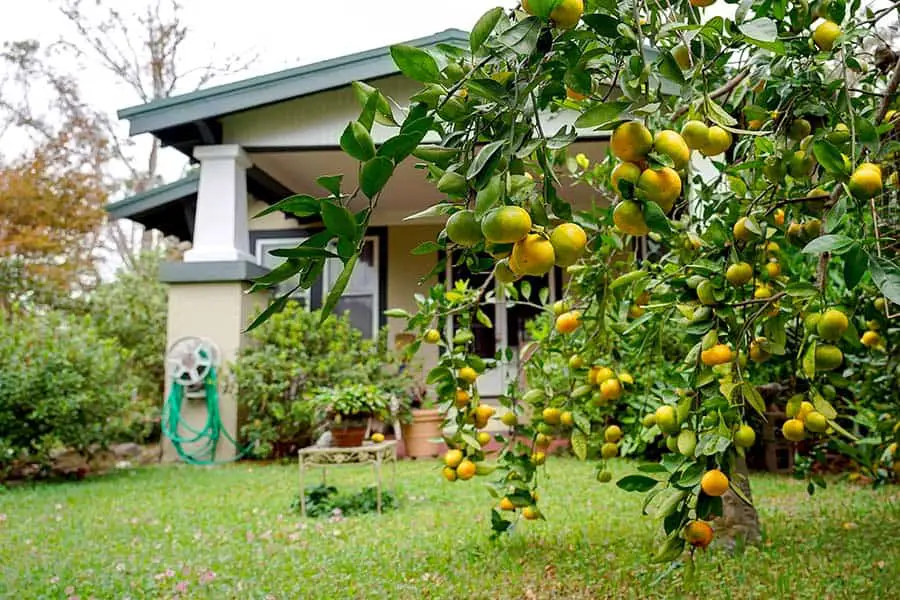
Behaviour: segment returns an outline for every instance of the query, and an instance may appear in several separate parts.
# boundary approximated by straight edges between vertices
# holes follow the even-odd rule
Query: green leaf
[[[492,79],[487,79],[482,78],[478,79],[470,79],[466,85],[470,94],[493,102],[502,102],[506,97],[506,89],[499,83]]]
[[[731,127],[737,125],[737,121],[722,107],[709,97],[708,96],[705,100],[707,111],[707,116],[715,123],[727,127]]]
[[[575,127],[582,128],[596,127],[614,120],[625,110],[629,107],[631,103],[626,101],[613,101],[596,105],[580,115],[575,122]]]
[[[399,163],[413,152],[421,141],[425,134],[413,133],[402,133],[388,139],[378,148],[377,155],[391,160],[395,163]]]
[[[504,176],[499,174],[491,177],[486,186],[477,192],[475,206],[475,216],[478,220],[483,216],[491,209],[500,203],[503,190],[503,184]]]
[[[467,445],[476,450],[480,450],[481,446],[474,436],[468,433],[461,431],[459,434],[461,438]]]
[[[900,267],[895,263],[884,257],[880,257],[870,253],[868,264],[873,281],[884,296],[894,304],[900,304]]]
[[[372,198],[384,188],[393,173],[394,165],[391,160],[383,156],[377,156],[364,163],[361,171],[360,180],[360,186],[362,191],[368,198]]]
[[[391,47],[390,52],[395,63],[402,73],[413,80],[425,83],[434,83],[440,81],[440,72],[436,60],[426,51],[413,46],[399,44]]]
[[[452,371],[446,367],[436,367],[429,372],[426,379],[426,383],[430,385],[440,382],[441,380],[452,379],[454,378]]]
[[[406,310],[399,308],[384,310],[384,316],[391,318],[409,318],[412,316]]]
[[[800,298],[806,298],[814,296],[818,293],[818,289],[812,284],[805,282],[790,283],[784,288],[785,293],[789,296]]]
[[[320,200],[304,194],[298,194],[282,199],[255,215],[255,219],[279,211],[289,213],[300,218],[313,216],[319,214]]]
[[[843,158],[838,148],[826,140],[821,139],[813,142],[813,153],[818,163],[829,173],[835,175],[847,175],[846,166]]]
[[[845,285],[849,288],[855,288],[866,272],[867,268],[867,254],[859,244],[855,244],[843,257],[843,273],[845,281]]]
[[[648,272],[641,270],[634,270],[618,277],[610,284],[608,289],[611,291],[623,286],[627,285],[642,279],[648,276]]]
[[[765,403],[760,393],[752,383],[748,382],[743,382],[741,388],[743,397],[763,418],[766,411]]]
[[[684,470],[678,478],[678,486],[684,488],[691,488],[700,482],[705,472],[705,466],[702,461],[697,463],[693,463]]]
[[[294,248],[282,248],[271,250],[269,254],[276,257],[293,258],[331,257],[337,257],[337,255],[323,248],[318,248],[311,246],[300,245]]]
[[[838,414],[834,408],[822,395],[816,392],[812,396],[813,404],[816,410],[830,420],[837,418]]]
[[[665,234],[671,233],[672,230],[668,219],[660,206],[652,201],[643,202],[643,215],[646,223],[650,230]]]
[[[466,175],[467,179],[471,180],[477,178],[484,170],[489,168],[494,161],[495,155],[499,158],[497,154],[506,142],[502,140],[497,140],[486,145],[480,150],[470,165]],[[490,176],[490,173],[485,174]]]
[[[721,496],[709,496],[705,494],[701,494],[697,502],[697,519],[710,520],[711,516],[721,516],[723,513],[723,501]]]
[[[343,175],[339,174],[337,175],[325,176],[321,176],[316,179],[317,184],[318,184],[336,197],[340,198],[341,192],[341,186]]]
[[[322,204],[322,216],[323,222],[327,230],[336,236],[350,240],[356,239],[357,233],[357,225],[351,213],[345,208],[332,201],[324,201]]]
[[[816,344],[815,340],[812,340],[803,357],[802,364],[803,371],[807,378],[812,379],[815,375],[815,356]]]
[[[245,329],[243,333],[251,331],[261,325],[273,315],[281,311],[285,306],[290,298],[290,294],[285,294],[272,302],[266,307],[264,311],[257,316],[249,326]]]
[[[685,83],[684,75],[681,68],[670,51],[666,51],[661,55],[658,67],[658,71],[661,76],[674,82],[680,85]]]
[[[473,28],[470,34],[470,48],[473,54],[479,50],[496,26],[499,20],[503,15],[503,7],[495,7],[484,13],[479,19]]]
[[[597,13],[587,14],[582,17],[583,22],[600,36],[610,38],[619,38],[618,28],[619,20],[612,16],[607,14]]]
[[[476,318],[480,324],[487,328],[492,328],[493,325],[489,317],[479,308],[476,312]]]
[[[375,155],[375,148],[374,143],[368,131],[363,124],[357,121],[349,122],[340,139],[340,147],[349,155],[353,158],[360,161],[367,161]]]
[[[643,463],[638,466],[637,469],[642,472],[647,473],[667,473],[668,471],[664,465],[657,463],[649,462],[651,463]]]
[[[574,428],[571,434],[570,442],[573,452],[579,460],[585,460],[587,456],[587,437],[584,432],[577,428]]]
[[[508,29],[498,36],[489,40],[487,46],[494,48],[505,48],[519,55],[530,55],[535,49],[537,45],[539,34],[543,25],[541,18],[531,16],[524,19]]]
[[[742,23],[737,26],[740,31],[747,37],[757,41],[766,42],[773,42],[777,40],[778,34],[777,25],[773,20],[763,17]]]
[[[364,107],[364,115],[373,95],[375,96],[375,111],[373,116],[374,121],[386,126],[397,126],[390,105],[387,100],[377,89],[370,85],[360,81],[355,81],[351,84],[355,95],[360,104]],[[361,116],[360,120],[365,126],[368,121]]]
[[[854,122],[854,127],[857,138],[862,145],[867,146],[877,152],[880,140],[877,130],[871,121],[861,116],[857,116]]]
[[[292,277],[301,271],[303,265],[302,261],[289,259],[267,273],[253,280],[253,290],[260,288],[268,287],[286,280]]]
[[[320,324],[324,322],[331,313],[342,295],[349,281],[358,258],[360,254],[356,253],[346,262],[339,276],[332,286],[322,306],[321,313]]]
[[[558,150],[566,147],[572,144],[577,138],[577,132],[574,127],[564,125],[559,129],[555,135],[546,140],[546,147],[552,150]]]
[[[358,121],[364,126],[367,131],[371,131],[373,126],[381,97],[380,93],[376,91],[368,96],[367,99],[364,103],[363,109],[360,114]]]
[[[818,237],[812,240],[802,249],[802,253],[809,254],[821,254],[825,252],[829,252],[839,255],[848,251],[855,244],[854,240],[846,236],[838,234],[829,234]]]
[[[621,489],[628,491],[645,492],[650,490],[660,483],[658,480],[643,475],[633,474],[624,477],[617,481],[617,486]]]
[[[410,252],[415,255],[425,255],[433,253],[441,249],[440,245],[432,241],[427,241],[420,244]]]

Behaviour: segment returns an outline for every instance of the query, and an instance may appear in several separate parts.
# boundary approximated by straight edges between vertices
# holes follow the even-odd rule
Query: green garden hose
[[[217,377],[215,369],[211,367],[204,383],[207,416],[205,424],[201,429],[195,429],[184,421],[181,416],[184,397],[184,386],[173,381],[171,389],[163,410],[162,419],[162,432],[172,443],[180,459],[189,464],[200,465],[209,465],[240,460],[250,449],[250,444],[241,450],[237,441],[229,433],[222,423],[220,415]],[[219,440],[222,435],[236,448],[240,450],[234,458],[223,461],[215,461],[216,450]],[[179,435],[179,428],[187,431],[188,435]],[[185,445],[198,445],[189,451]]]

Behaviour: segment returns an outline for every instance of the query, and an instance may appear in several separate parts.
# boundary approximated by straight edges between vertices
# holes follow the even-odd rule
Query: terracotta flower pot
[[[443,421],[443,414],[437,409],[412,409],[412,423],[402,425],[402,433],[407,457],[432,457],[437,456],[442,452],[443,443],[430,441],[434,439],[440,439],[442,434],[441,425]]]
[[[366,427],[333,427],[331,430],[333,445],[339,447],[354,447],[361,446],[365,437]]]

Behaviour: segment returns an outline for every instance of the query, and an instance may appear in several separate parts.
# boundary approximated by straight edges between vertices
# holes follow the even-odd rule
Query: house
[[[191,158],[197,167],[190,176],[107,206],[112,218],[127,218],[192,244],[181,262],[164,264],[160,276],[169,286],[168,343],[184,336],[204,336],[217,343],[226,362],[247,342],[243,332],[255,312],[272,298],[268,292],[246,293],[253,280],[279,263],[270,250],[296,246],[318,224],[301,222],[281,212],[253,218],[266,207],[294,193],[323,194],[315,178],[343,172],[345,190],[356,186],[356,162],[341,151],[338,141],[348,122],[357,118],[361,109],[350,83],[365,80],[399,102],[422,87],[401,75],[392,61],[388,46],[120,110],[119,117],[129,121],[131,135],[150,134]],[[354,324],[368,337],[387,323],[393,338],[401,333],[402,322],[384,317],[386,308],[414,309],[414,294],[423,289],[418,281],[435,267],[435,255],[412,255],[410,251],[422,242],[434,239],[442,229],[443,219],[402,220],[442,199],[411,157],[398,167],[373,216],[363,255],[336,309],[349,311]],[[488,311],[497,327],[477,331],[480,353],[493,356],[496,347],[520,346],[528,313],[524,307],[510,307],[501,302]],[[320,281],[298,298],[312,309],[320,305],[341,265],[328,265]],[[442,44],[469,45],[467,32],[448,30],[406,43],[427,49]],[[605,154],[604,134],[582,130],[573,150],[600,160]],[[487,396],[500,394],[507,365],[482,378],[481,391]],[[229,431],[236,431],[237,411],[233,396],[221,394],[223,422]],[[562,125],[573,123],[577,113],[568,111],[545,116],[544,129],[555,131]],[[560,192],[577,206],[588,207],[592,201],[590,190],[581,186]],[[376,124],[373,133],[376,143],[389,138],[393,130]],[[561,272],[548,276],[552,293],[560,292]],[[435,348],[423,349],[422,360],[426,365],[436,359]],[[438,277],[451,280],[458,274],[449,269]]]

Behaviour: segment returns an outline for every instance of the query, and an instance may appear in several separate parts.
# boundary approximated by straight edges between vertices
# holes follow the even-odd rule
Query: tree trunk
[[[761,540],[761,535],[758,514],[754,506],[748,504],[732,491],[728,490],[723,497],[723,517],[715,520],[713,524],[716,534],[716,543],[730,551],[734,549],[737,544],[756,544]],[[737,474],[734,483],[752,503],[752,497],[749,482],[749,474],[744,457],[739,457],[736,462],[735,469]]]

